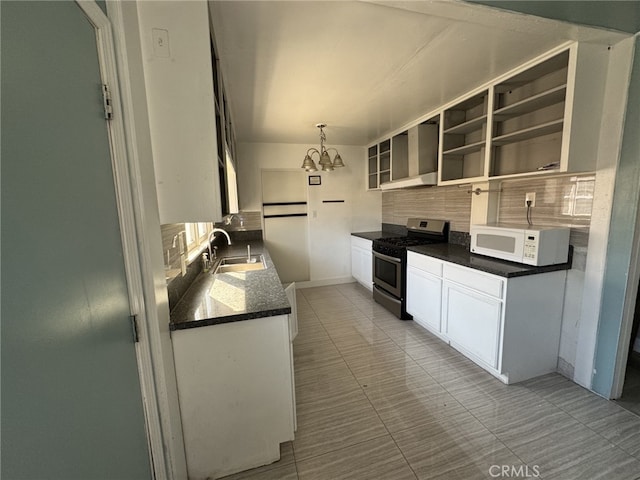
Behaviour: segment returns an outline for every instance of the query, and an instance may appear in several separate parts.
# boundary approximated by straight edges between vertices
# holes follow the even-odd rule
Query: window
[[[205,248],[210,234],[213,229],[213,223],[200,222],[198,223],[185,223],[185,234],[187,243],[188,261],[190,262],[199,255],[204,248]]]
[[[226,181],[228,204],[227,203],[228,213],[238,213],[239,211],[237,185],[237,181],[235,167],[228,149],[226,151]]]
[[[562,204],[562,214],[567,216],[576,217],[590,217],[592,209],[593,196],[595,185],[595,176],[588,177],[572,177],[570,186],[565,191]]]

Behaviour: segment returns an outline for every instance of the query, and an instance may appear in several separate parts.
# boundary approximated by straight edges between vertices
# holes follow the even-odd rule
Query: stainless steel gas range
[[[383,306],[401,319],[409,321],[413,317],[406,312],[406,279],[407,247],[421,245],[437,243],[444,243],[448,242],[449,222],[441,220],[410,218],[407,223],[407,235],[396,237],[383,237],[374,240],[372,248],[373,252],[373,297],[375,301]]]

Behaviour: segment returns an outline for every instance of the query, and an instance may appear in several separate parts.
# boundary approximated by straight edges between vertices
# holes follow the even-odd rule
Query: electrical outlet
[[[531,202],[530,205],[531,207],[535,207],[536,193],[534,192],[527,192],[525,198],[525,206],[529,206],[529,202]]]

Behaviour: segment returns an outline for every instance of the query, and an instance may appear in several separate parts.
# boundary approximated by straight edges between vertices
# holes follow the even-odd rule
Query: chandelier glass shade
[[[326,140],[326,136],[323,129],[327,126],[322,123],[316,125],[320,130],[320,149],[310,148],[307,152],[304,158],[303,163],[301,168],[308,172],[312,172],[319,171],[313,158],[314,153],[318,155],[318,164],[321,171],[332,171],[336,168],[345,167],[344,163],[338,151],[334,148],[326,148],[324,144]],[[332,160],[329,154],[329,151],[336,151],[333,159]]]

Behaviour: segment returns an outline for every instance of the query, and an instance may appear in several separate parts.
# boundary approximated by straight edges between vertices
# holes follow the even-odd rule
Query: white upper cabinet
[[[595,166],[601,118],[607,62],[606,47],[586,44],[575,44],[533,64],[529,64],[494,86],[494,108],[492,114],[492,128],[489,178],[509,177],[550,172],[574,172],[595,170]]]
[[[437,148],[437,184],[443,185],[479,182],[495,179],[573,172],[587,172],[595,170],[608,61],[608,48],[603,45],[574,42],[562,45],[446,104],[430,114],[431,120],[396,133],[391,139],[370,148],[370,159],[379,160],[383,144],[391,143],[391,162],[385,161],[385,177],[379,168],[380,176],[370,176],[369,188],[396,188],[418,185],[401,180],[416,175],[411,156],[411,134],[415,128],[439,122],[439,138],[422,143]]]
[[[221,220],[220,196],[212,66],[212,57],[207,3],[203,0],[186,2],[138,2],[142,54],[157,193],[161,223],[206,222]]]
[[[437,181],[438,145],[439,120],[441,115],[439,115],[396,135],[391,140],[391,182],[380,183],[380,189],[384,190],[424,185],[435,185]]]
[[[445,109],[441,126],[440,157],[440,167],[439,171],[440,183],[461,180],[465,182],[483,178],[486,174],[486,163],[488,112],[491,107],[489,91],[484,90]]]
[[[449,184],[552,173],[593,171],[595,167],[608,58],[606,46],[574,43],[557,49],[529,62],[493,81],[486,90],[445,108],[441,132],[440,184]]]

